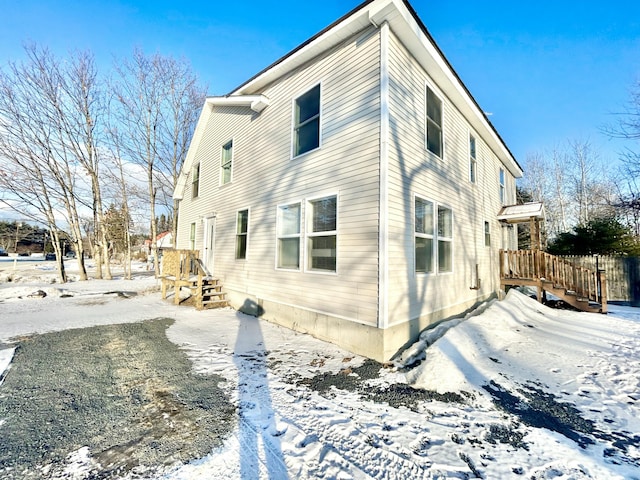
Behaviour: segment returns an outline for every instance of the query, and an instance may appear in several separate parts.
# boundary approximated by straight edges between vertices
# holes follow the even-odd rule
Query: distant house
[[[227,95],[206,98],[174,196],[179,202],[177,248],[198,250],[210,273],[221,279],[231,304],[238,309],[246,302],[257,304],[265,319],[317,337],[378,360],[387,360],[428,325],[462,312],[500,291],[499,249],[518,248],[515,228],[497,219],[502,206],[515,203],[515,178],[522,176],[522,169],[409,4],[401,0],[368,0]]]

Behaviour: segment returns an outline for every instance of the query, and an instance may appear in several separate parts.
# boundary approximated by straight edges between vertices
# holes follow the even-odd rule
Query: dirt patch
[[[92,327],[34,336],[20,341],[11,366],[0,391],[0,478],[54,478],[54,472],[63,470],[66,456],[85,446],[89,448],[93,464],[91,478],[113,478],[135,469],[152,469],[184,462],[204,456],[221,443],[235,423],[235,408],[217,384],[224,380],[216,375],[200,376],[193,373],[186,355],[166,338],[165,331],[173,320],[158,319],[140,323]]]
[[[381,369],[386,366],[373,360],[368,359],[359,367],[344,369],[337,373],[326,372],[307,379],[298,380],[297,384],[306,386],[322,395],[330,395],[332,388],[360,393],[361,397],[377,403],[386,403],[395,408],[402,406],[412,409],[417,409],[418,403],[433,400],[447,402],[465,403],[464,397],[457,393],[441,393],[414,388],[406,384],[393,384],[381,386],[371,386],[366,381],[379,377]]]

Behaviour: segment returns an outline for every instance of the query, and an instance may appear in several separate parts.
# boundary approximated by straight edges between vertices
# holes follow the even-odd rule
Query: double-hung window
[[[443,157],[443,135],[442,131],[443,119],[443,102],[435,93],[432,89],[427,86],[426,91],[426,149],[441,158]]]
[[[190,224],[190,235],[189,240],[190,248],[191,250],[195,250],[196,229],[196,223],[194,222]]]
[[[320,106],[321,98],[320,85],[318,85],[296,99],[294,108],[293,157],[301,155],[320,146]]]
[[[453,227],[452,223],[453,219],[452,210],[444,206],[438,205],[438,227],[437,231],[438,249],[438,273],[452,272],[452,266],[453,262],[452,255],[452,245]]]
[[[470,182],[475,183],[477,175],[477,163],[476,144],[476,140],[474,136],[470,134],[469,141],[469,178]]]
[[[307,268],[310,270],[336,272],[337,219],[337,195],[327,197],[308,201],[307,248]]]
[[[232,169],[233,149],[233,143],[234,142],[230,141],[222,147],[221,164],[221,184],[228,184],[231,180]]]
[[[503,168],[500,168],[499,173],[499,194],[500,202],[503,206],[505,203],[505,172]]]
[[[300,265],[301,205],[300,203],[278,206],[277,221],[277,267],[284,269],[299,269]]]
[[[453,217],[451,209],[422,198],[415,197],[415,222],[414,226],[415,256],[415,269],[417,273],[444,273],[452,271],[453,259]]]
[[[249,214],[249,210],[245,209],[237,212],[236,233],[236,240],[235,259],[246,259],[247,249],[248,232]]]
[[[434,222],[433,213],[434,205],[432,202],[416,197],[415,200],[415,266],[416,272],[423,273],[433,273],[434,269],[434,257],[433,253],[434,245]]]
[[[199,191],[200,169],[200,162],[193,167],[192,172],[192,198],[197,198],[199,195]]]

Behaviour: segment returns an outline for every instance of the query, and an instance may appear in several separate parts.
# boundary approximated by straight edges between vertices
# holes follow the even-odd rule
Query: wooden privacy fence
[[[605,270],[607,277],[607,292],[609,300],[628,302],[635,306],[640,306],[640,257],[590,255],[576,256],[562,256],[561,258],[565,259],[580,266],[594,270],[599,269]]]

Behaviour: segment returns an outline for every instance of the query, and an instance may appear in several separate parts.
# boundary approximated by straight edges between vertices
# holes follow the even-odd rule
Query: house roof
[[[196,127],[186,160],[174,194],[174,198],[182,198],[182,193],[186,185],[186,175],[191,168],[192,158],[195,154],[191,147],[198,144],[213,108],[217,105],[246,105],[257,111],[261,111],[269,102],[262,94],[265,88],[283,76],[302,66],[316,57],[373,24],[377,26],[387,22],[393,32],[401,41],[450,100],[463,114],[477,133],[486,141],[512,175],[518,178],[522,176],[522,168],[512,154],[484,112],[446,58],[411,5],[405,0],[366,0],[366,1],[236,88],[227,95],[207,98]],[[260,96],[262,100],[255,104],[256,96]],[[256,110],[253,106],[260,106],[260,110]]]
[[[503,206],[497,216],[498,220],[508,223],[520,223],[528,221],[532,218],[544,219],[544,208],[542,202],[530,202],[523,204],[517,205]]]

